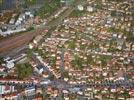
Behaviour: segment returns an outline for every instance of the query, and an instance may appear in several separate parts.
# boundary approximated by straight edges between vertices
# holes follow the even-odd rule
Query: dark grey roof
[[[37,65],[37,69],[39,70],[43,68],[45,66],[39,65]]]

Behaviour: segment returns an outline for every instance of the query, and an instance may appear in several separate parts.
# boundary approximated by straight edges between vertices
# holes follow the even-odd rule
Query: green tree
[[[27,56],[28,58],[32,58],[32,54],[33,50],[29,49],[27,52]]]
[[[107,62],[111,60],[113,58],[110,56],[101,55],[99,59],[101,61],[102,65],[102,66],[106,66]]]
[[[0,59],[0,64],[5,63],[5,62],[1,56]]]
[[[130,96],[128,92],[129,91],[123,91],[125,92],[121,94],[123,95],[125,99],[129,98]]]
[[[70,15],[70,17],[77,17],[84,16],[82,15],[86,13],[85,9],[84,11],[74,10]]]
[[[36,1],[38,0],[25,0],[25,5],[27,5],[27,6],[36,4]]]
[[[71,65],[78,69],[82,69],[82,60],[78,55],[74,55],[74,61],[73,59],[71,63],[73,64]]]
[[[80,44],[80,48],[81,50],[85,50],[87,46],[86,44],[82,44],[84,45]]]
[[[125,39],[129,42],[134,42],[134,34],[132,33],[128,33],[127,35],[127,39]]]
[[[70,41],[68,44],[68,48],[71,49],[75,49],[76,45],[75,46],[75,41],[73,40],[74,41]]]
[[[1,0],[0,1],[0,5],[1,5],[3,1]]]
[[[43,100],[46,100],[47,96],[46,88],[42,88],[42,96]]]
[[[49,57],[50,61],[50,65],[53,66],[55,66],[56,62],[56,57]]]
[[[33,70],[31,65],[27,63],[23,64],[20,64],[16,65],[16,71],[18,75],[19,80],[20,79],[23,79],[29,77],[31,75],[32,75]]]

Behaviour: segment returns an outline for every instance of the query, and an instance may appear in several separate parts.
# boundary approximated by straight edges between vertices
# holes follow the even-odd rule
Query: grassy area
[[[84,16],[82,15],[86,13],[85,9],[84,11],[74,10],[70,15],[70,17],[77,17]]]
[[[106,66],[108,61],[109,61],[113,58],[110,56],[101,55],[100,57],[99,55],[99,60],[101,61],[102,65],[102,66]]]
[[[73,41],[69,41],[68,46],[69,49],[75,49],[76,45],[74,39]]]
[[[38,15],[42,18],[44,18],[50,15],[60,7],[60,0],[52,0],[50,1],[46,0],[43,6],[44,7],[41,7],[37,13],[37,15]]]
[[[96,6],[95,4],[95,8],[100,9],[102,9],[103,5],[102,6],[102,1],[100,0],[95,0]]]
[[[117,13],[116,15],[116,11],[111,11],[111,15],[112,17],[116,17]]]
[[[71,66],[77,69],[82,69],[83,68],[82,65],[82,60],[78,55],[74,55],[74,60],[72,60],[71,64],[73,65]]]
[[[134,42],[134,34],[132,33],[128,33],[127,35],[127,39],[125,39],[129,42]]]
[[[56,64],[56,57],[51,57],[53,56],[49,57],[50,64],[51,66],[55,66]]]
[[[0,6],[2,4],[2,0],[0,0]]]
[[[1,57],[0,58],[0,64],[5,63],[4,59]]]
[[[116,27],[110,27],[109,29],[108,27],[108,32],[118,32],[116,33],[120,32],[120,30],[115,28]]]
[[[86,44],[80,44],[80,48],[81,50],[85,50],[87,46]]]
[[[34,5],[35,4],[37,0],[25,0],[25,3],[28,7],[30,5]]]

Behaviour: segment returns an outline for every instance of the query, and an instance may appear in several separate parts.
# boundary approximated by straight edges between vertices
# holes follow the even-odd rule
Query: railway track
[[[65,18],[74,10],[77,5],[81,3],[80,1],[82,0],[78,0],[76,4],[74,5],[76,6],[72,6],[67,9],[61,14],[60,13],[61,17],[60,16],[53,20],[47,23],[46,26],[41,26],[38,28],[37,28],[34,30],[27,32],[24,34],[17,35],[13,37],[10,37],[4,40],[0,41],[0,54],[2,54],[6,52],[9,52],[14,49],[18,47],[20,47],[27,44],[36,36],[40,34],[45,30],[47,30],[45,29],[49,30],[54,27],[60,24],[61,24],[61,23],[63,20]]]

